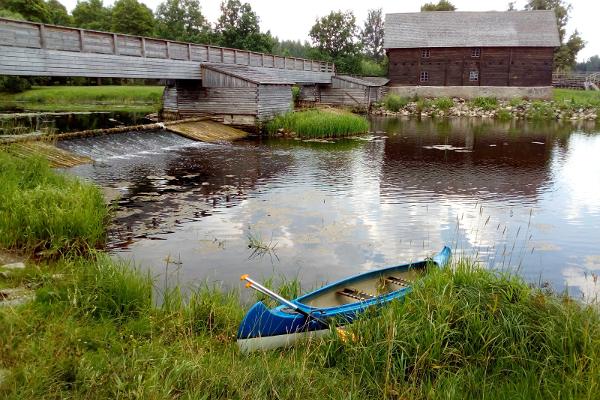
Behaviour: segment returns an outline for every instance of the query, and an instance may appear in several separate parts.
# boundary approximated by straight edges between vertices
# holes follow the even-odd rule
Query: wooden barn
[[[554,49],[560,45],[556,18],[553,11],[512,11],[508,12],[427,12],[386,14],[384,44],[389,61],[388,77],[392,86],[503,86],[526,87],[548,87],[552,85],[552,77]]]
[[[201,68],[202,81],[187,80],[178,80],[170,82],[165,89],[163,95],[163,113],[167,116],[180,118],[205,114],[218,116],[223,118],[225,123],[245,127],[259,126],[264,122],[275,116],[291,110],[293,105],[292,92],[291,88],[295,82],[285,77],[274,69],[268,70],[239,65],[209,64],[203,64]]]
[[[384,87],[390,79],[378,77],[358,77],[343,75],[337,75],[332,77],[330,85],[320,85],[320,102],[325,104],[353,106],[363,108],[367,108],[374,102],[380,101],[383,97],[384,93]]]

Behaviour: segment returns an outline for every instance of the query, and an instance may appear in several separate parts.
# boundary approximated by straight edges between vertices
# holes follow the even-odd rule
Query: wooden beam
[[[191,61],[192,61],[192,49],[191,44],[188,43],[187,48],[188,60]]]
[[[117,34],[114,34],[112,35],[113,39],[113,52],[115,55],[119,55],[118,47],[118,43]]]
[[[79,36],[80,48],[80,52],[84,52],[85,51],[84,44],[84,31],[83,29],[79,29]]]
[[[43,24],[39,24],[40,40],[40,45],[42,49],[46,49],[47,45],[46,36],[45,27]]]
[[[170,43],[169,41],[165,41],[166,43],[166,58],[168,59],[172,58],[170,56]]]
[[[146,41],[144,37],[142,37],[141,40],[141,56],[145,58],[146,56]]]

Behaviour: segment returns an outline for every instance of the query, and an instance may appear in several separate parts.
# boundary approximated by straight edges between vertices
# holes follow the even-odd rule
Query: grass
[[[447,97],[440,97],[442,98],[437,98],[433,101],[433,105],[438,109],[445,111],[446,111],[453,107],[455,105],[454,104],[453,100]]]
[[[492,97],[478,97],[476,98],[475,98],[469,102],[471,106],[480,108],[487,111],[495,110],[498,106],[498,101],[496,98]]]
[[[368,121],[363,117],[347,112],[339,110],[313,109],[295,112],[291,112],[278,116],[267,124],[266,131],[270,134],[275,134],[281,129],[288,133],[293,133],[303,139],[320,138],[345,137],[368,132],[369,125]]]
[[[566,104],[575,108],[584,108],[588,107],[595,108],[600,108],[600,92],[596,91],[589,91],[566,89],[554,89],[553,91],[554,99],[557,103],[562,105]]]
[[[159,86],[51,86],[47,87],[35,87],[19,94],[2,94],[4,107],[13,106],[35,111],[131,111],[150,112],[157,111],[160,107],[163,87]]]
[[[409,104],[410,100],[409,98],[401,97],[397,95],[393,94],[389,94],[384,97],[383,102],[384,107],[388,110],[393,112],[397,112],[404,107]]]
[[[462,262],[452,268],[432,271],[414,290],[404,303],[393,303],[378,314],[364,317],[351,327],[353,341],[334,336],[288,349],[244,355],[237,351],[234,335],[245,310],[236,292],[205,285],[193,291],[186,302],[177,288],[166,293],[162,306],[152,306],[153,286],[148,276],[100,255],[87,259],[75,258],[21,271],[10,282],[37,288],[36,300],[17,309],[0,308],[0,368],[10,371],[0,387],[0,397],[11,398],[218,398],[263,399],[346,398],[377,399],[388,398],[437,399],[490,398],[565,398],[594,399],[600,387],[600,321],[596,311],[572,300],[529,287],[518,278],[479,269]],[[300,292],[297,282],[286,282],[281,292],[291,297]],[[57,273],[65,277],[61,280],[51,279]]]
[[[47,161],[38,156],[34,156],[22,158],[11,155],[9,146],[8,151],[0,151],[0,226],[0,247],[11,250],[17,250],[47,256],[54,256],[70,252],[81,253],[87,252],[91,248],[101,247],[105,239],[105,224],[107,223],[108,213],[101,191],[95,186],[52,171]]]

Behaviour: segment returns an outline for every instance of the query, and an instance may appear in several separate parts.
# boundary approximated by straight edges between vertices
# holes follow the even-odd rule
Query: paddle
[[[240,279],[247,282],[245,286],[248,288],[252,288],[268,296],[284,305],[288,306],[295,311],[309,319],[312,319],[327,326],[331,325],[327,321],[315,316],[311,313],[307,312],[302,309],[297,305],[290,301],[284,298],[278,294],[265,287],[259,283],[251,279],[248,274],[245,274],[240,277]]]

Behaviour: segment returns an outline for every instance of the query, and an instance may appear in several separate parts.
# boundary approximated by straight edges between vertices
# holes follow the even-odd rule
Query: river
[[[517,273],[530,282],[588,300],[600,293],[597,276],[600,272],[600,129],[593,125],[511,122],[503,123],[477,119],[429,120],[375,118],[371,122],[372,134],[359,139],[338,140],[333,143],[305,142],[287,139],[259,139],[226,144],[197,143],[163,131],[104,136],[59,142],[59,146],[94,159],[95,163],[72,168],[69,172],[121,193],[110,230],[109,248],[113,256],[130,260],[169,285],[190,286],[219,281],[227,287],[238,287],[240,273],[249,273],[256,278],[298,278],[306,289],[363,271],[430,256],[448,243],[459,257],[465,256],[487,267]],[[248,246],[257,243],[262,249]]]

